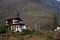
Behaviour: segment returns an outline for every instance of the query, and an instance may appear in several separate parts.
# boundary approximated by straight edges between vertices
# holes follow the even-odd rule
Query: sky
[[[59,1],[60,1],[60,0],[56,0]]]

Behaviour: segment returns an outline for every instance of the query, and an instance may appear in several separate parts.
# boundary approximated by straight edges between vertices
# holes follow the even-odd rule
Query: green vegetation
[[[6,33],[8,29],[9,28],[5,25],[0,24],[0,35],[2,33]]]
[[[52,40],[53,36],[52,38],[52,33],[48,33],[47,38],[46,36],[46,40]]]
[[[21,33],[21,35],[32,34],[37,31],[34,30],[24,29],[23,29]]]
[[[57,21],[57,17],[58,16],[54,15],[53,20],[53,25],[52,30],[56,29],[56,28],[58,25]]]

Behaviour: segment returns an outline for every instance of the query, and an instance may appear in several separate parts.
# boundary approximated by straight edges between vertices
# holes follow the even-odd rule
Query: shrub
[[[0,23],[0,35],[2,33],[6,33],[8,29],[8,26],[5,25],[1,25]]]
[[[23,35],[29,34],[33,34],[35,31],[35,30],[23,29],[21,33]]]
[[[33,33],[37,31],[33,29],[31,30]]]
[[[53,38],[51,33],[50,32],[47,36],[46,40],[52,40],[52,38]]]

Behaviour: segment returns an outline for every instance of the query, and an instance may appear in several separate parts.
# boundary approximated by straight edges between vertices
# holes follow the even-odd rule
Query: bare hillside
[[[7,11],[5,8],[5,11],[1,12],[0,15],[0,20],[1,18],[0,23],[4,23],[4,20],[10,18],[16,17],[17,12],[21,13],[20,14],[20,18],[24,20],[24,24],[25,23],[27,27],[33,27],[34,28],[36,26],[41,27],[39,26],[43,26],[48,23],[51,23],[53,15],[54,12],[52,10],[45,7],[41,4],[39,4],[39,5],[34,2],[29,1],[29,2],[26,3],[21,5],[18,3],[14,5],[9,7],[8,9],[7,7]]]

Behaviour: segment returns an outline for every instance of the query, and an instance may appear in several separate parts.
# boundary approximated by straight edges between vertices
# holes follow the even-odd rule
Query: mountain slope
[[[9,7],[11,8],[7,10],[0,13],[0,23],[4,23],[4,20],[10,18],[16,17],[17,12],[21,13],[20,14],[20,18],[24,20],[24,22],[28,28],[29,27],[36,28],[35,26],[38,26],[38,28],[41,26],[45,26],[46,24],[51,23],[53,15],[54,12],[52,10],[45,7],[43,6],[45,5],[40,4],[38,5],[37,3],[29,1],[30,2],[25,3],[21,5],[18,3],[15,5]]]
[[[29,27],[36,28],[38,25],[38,29],[39,27],[43,27],[47,25],[48,24],[52,24],[53,16],[55,12],[58,18],[58,22],[60,25],[60,20],[59,22],[60,18],[59,19],[60,15],[60,13],[59,15],[60,11],[59,13],[60,7],[59,1],[58,3],[56,0],[1,0],[0,3],[0,23],[5,23],[4,20],[10,18],[16,17],[16,15],[19,11],[20,15],[20,18],[24,20],[24,22],[28,28]],[[57,7],[58,7],[58,8],[57,9]]]

